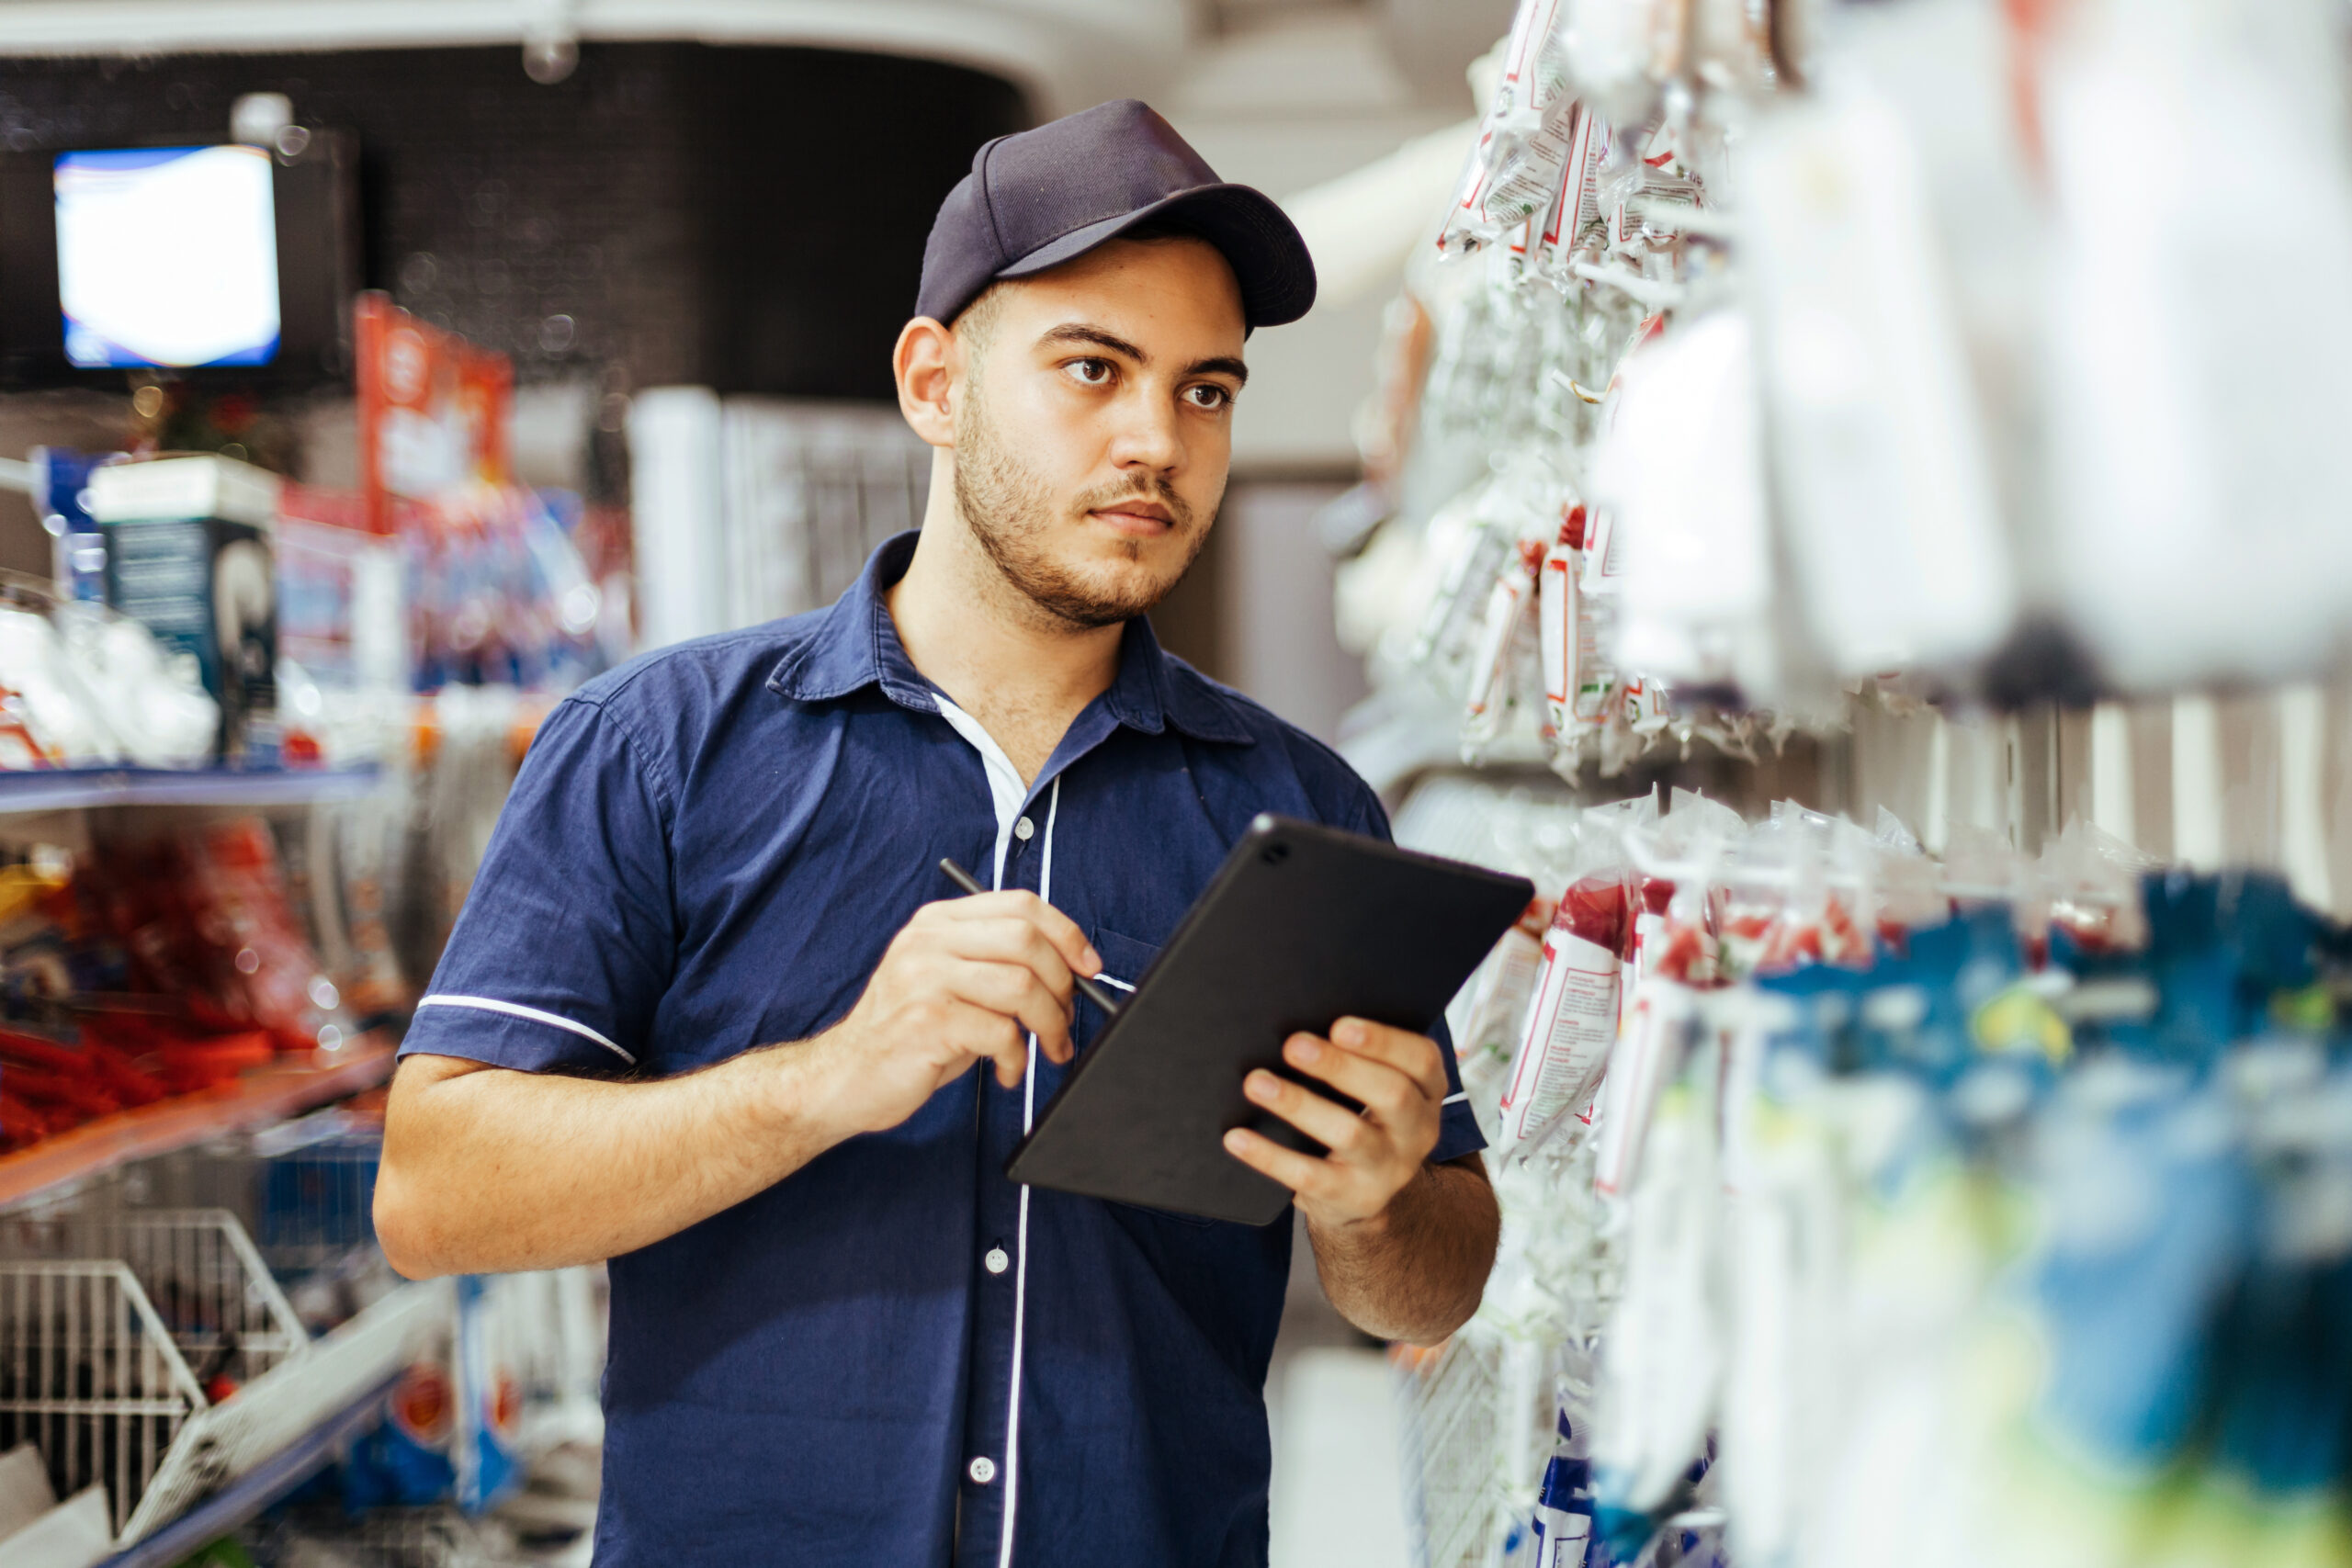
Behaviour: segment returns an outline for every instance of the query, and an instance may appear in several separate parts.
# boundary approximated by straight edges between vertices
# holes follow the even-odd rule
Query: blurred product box
[[[398,541],[368,530],[365,498],[357,493],[320,489],[289,482],[283,485],[274,537],[277,594],[277,651],[323,689],[407,691],[411,685],[403,564]]]
[[[277,633],[273,547],[281,483],[275,474],[215,456],[189,456],[106,465],[90,474],[88,510],[107,537],[106,586],[108,605],[146,626],[171,654],[193,659],[205,689],[221,706],[218,756],[222,761],[268,764],[278,761],[275,668]]]

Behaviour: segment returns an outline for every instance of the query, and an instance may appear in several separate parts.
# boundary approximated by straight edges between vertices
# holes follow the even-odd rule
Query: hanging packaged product
[[[1601,219],[1600,180],[1612,146],[1610,123],[1593,108],[1580,102],[1572,109],[1559,183],[1542,229],[1538,253],[1539,272],[1556,286],[1565,288],[1569,281],[1568,258],[1576,254]]]
[[[1991,653],[2011,628],[2018,596],[1980,402],[1914,139],[1895,107],[1866,85],[1838,77],[1804,104],[1776,110],[1742,146],[1740,213],[1763,394],[1771,411],[1770,468],[1787,529],[1786,553],[1814,638],[1833,671],[1842,677],[1969,663]]]
[[[1606,557],[1615,530],[1606,508],[1580,507],[1577,547],[1568,553],[1553,593],[1561,614],[1553,626],[1557,640],[1545,642],[1546,695],[1556,690],[1563,694],[1563,722],[1555,722],[1554,770],[1574,783],[1586,758],[1608,730],[1618,713],[1619,674],[1611,654],[1618,593],[1616,581],[1604,582]]]
[[[1571,738],[1577,719],[1576,698],[1582,663],[1579,632],[1584,625],[1577,587],[1587,509],[1581,502],[1571,501],[1555,540],[1545,556],[1539,577],[1539,660],[1544,677],[1547,719],[1555,737]]]
[[[1622,840],[1623,829],[1655,818],[1656,802],[1647,796],[1587,811],[1579,835],[1572,874],[1544,942],[1541,970],[1500,1107],[1498,1148],[1506,1164],[1524,1159],[1571,1114],[1584,1111],[1600,1082],[1618,1033],[1622,968],[1630,935],[1634,872]]]
[[[2352,444],[2343,440],[2345,410],[2352,407],[2352,295],[2334,282],[2294,293],[2290,320],[2245,339],[2214,329],[2215,302],[2259,287],[2213,229],[2211,195],[2225,191],[2237,210],[2265,212],[2263,250],[2296,278],[2339,280],[2352,274],[2352,164],[2343,131],[2347,109],[2340,8],[2316,0],[2280,0],[2253,10],[2221,3],[2064,7],[2079,21],[2050,61],[2040,107],[2047,153],[2045,192],[2058,217],[2040,321],[2049,403],[2050,543],[2066,614],[2115,685],[2154,693],[2207,681],[2269,682],[2330,668],[2352,615],[2352,536],[2342,503],[2352,489]],[[2293,148],[2292,157],[2240,160],[2234,148]]]
[[[1544,556],[1544,547],[1522,536],[1496,576],[1470,663],[1462,741],[1465,761],[1473,761],[1503,730],[1517,709],[1522,665],[1531,655],[1530,639],[1535,629],[1537,591]]]
[[[1735,693],[1745,703],[1771,702],[1780,694],[1770,535],[1747,318],[1735,310],[1719,310],[1676,328],[1629,357],[1593,469],[1594,498],[1623,521],[1624,568],[1615,652],[1623,666],[1678,682]]]
[[[1672,719],[1671,699],[1667,683],[1654,675],[1637,675],[1624,682],[1622,689],[1624,720],[1635,736],[1652,737],[1665,730]]]
[[[1681,72],[1687,41],[1689,0],[1566,0],[1566,53],[1578,95],[1598,105],[1614,124],[1623,127],[1646,123],[1657,112],[1662,85]]]
[[[1473,1065],[1498,1058],[1507,1065],[1543,965],[1544,939],[1557,907],[1553,900],[1540,896],[1531,901],[1518,923],[1500,939],[1497,947],[1472,979],[1470,1000],[1463,1026],[1456,1033],[1455,1044],[1466,1079]]]
[[[1593,1532],[1593,1503],[1587,1434],[1563,1408],[1555,1410],[1555,1438],[1540,1486],[1531,1531],[1537,1568],[1585,1568]]]
[[[1502,242],[1514,230],[1532,221],[1542,226],[1566,158],[1574,101],[1567,90],[1561,23],[1562,0],[1521,0],[1507,45],[1502,74],[1438,244],[1449,255]]]
[[[1736,810],[1695,792],[1676,788],[1662,821],[1628,830],[1628,847],[1639,867],[1623,984],[1623,1029],[1596,1110],[1599,1147],[1594,1179],[1597,1191],[1614,1198],[1631,1191],[1661,1088],[1676,1075],[1701,1038],[1714,1029],[1704,1006],[1705,993],[1720,984],[1717,934],[1712,926],[1712,894],[1726,855],[1749,834]]]
[[[1434,569],[1414,635],[1405,652],[1408,663],[1444,667],[1467,640],[1471,613],[1467,606],[1474,586],[1479,591],[1478,604],[1484,605],[1486,590],[1508,557],[1510,540],[1491,525],[1487,515],[1491,499],[1502,480],[1491,477],[1464,491],[1432,515],[1424,535],[1425,556]]]
[[[1594,1187],[1604,1195],[1620,1198],[1629,1191],[1639,1170],[1644,1148],[1662,1084],[1679,1069],[1702,1026],[1700,993],[1680,981],[1655,973],[1637,976],[1628,985],[1624,1023],[1611,1071],[1604,1078],[1595,1114],[1599,1138]]]
[[[1709,1474],[1709,1433],[1718,1404],[1724,1361],[1713,1274],[1721,1198],[1714,1139],[1718,1067],[1713,1037],[1703,1032],[1665,1037],[1657,1079],[1671,1087],[1657,1097],[1647,1136],[1652,1156],[1641,1163],[1631,1191],[1624,1289],[1605,1329],[1592,1452],[1596,1533],[1620,1562],[1636,1562],[1668,1517],[1692,1506]]]

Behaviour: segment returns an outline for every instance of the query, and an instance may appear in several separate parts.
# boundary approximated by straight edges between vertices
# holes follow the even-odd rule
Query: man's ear
[[[964,372],[962,348],[948,327],[931,318],[918,317],[905,323],[894,349],[893,367],[900,411],[917,436],[934,447],[952,447],[955,437],[954,391]]]

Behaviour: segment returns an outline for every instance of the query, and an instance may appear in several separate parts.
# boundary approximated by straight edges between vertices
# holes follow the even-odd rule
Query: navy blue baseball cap
[[[1306,314],[1317,294],[1314,268],[1305,240],[1275,202],[1252,187],[1224,182],[1163,118],[1138,100],[1111,101],[1025,131],[989,141],[975,155],[972,169],[944,200],[927,242],[916,314],[948,323],[996,280],[1027,276],[1070,260],[1149,220],[1195,234],[1222,252],[1238,279],[1248,327],[1284,324]]]

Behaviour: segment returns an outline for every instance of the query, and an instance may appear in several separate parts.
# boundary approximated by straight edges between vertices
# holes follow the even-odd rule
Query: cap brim
[[[1314,265],[1303,237],[1277,203],[1250,186],[1220,183],[1182,191],[1139,209],[1071,231],[995,273],[998,279],[1028,276],[1074,259],[1149,220],[1166,219],[1195,231],[1219,250],[1233,269],[1241,293],[1246,323],[1251,328],[1284,324],[1305,316],[1314,304],[1317,285]]]

